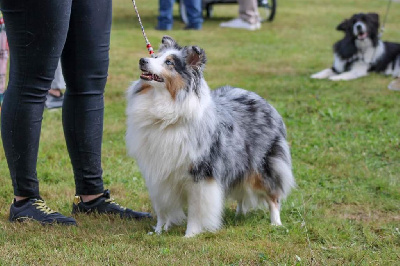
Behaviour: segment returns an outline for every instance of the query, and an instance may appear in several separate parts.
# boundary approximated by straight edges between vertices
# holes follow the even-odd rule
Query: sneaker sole
[[[19,222],[19,223],[32,222],[37,222],[44,226],[51,225],[58,225],[73,226],[77,226],[77,223],[75,222],[64,222],[62,223],[55,220],[52,222],[41,222],[34,219],[30,217],[19,217],[14,219],[10,219],[8,220],[12,223]]]

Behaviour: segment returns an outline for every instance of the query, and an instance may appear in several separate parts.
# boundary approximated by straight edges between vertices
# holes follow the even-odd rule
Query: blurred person
[[[59,60],[57,68],[55,72],[54,80],[53,80],[47,95],[45,104],[46,108],[50,109],[57,108],[61,108],[63,103],[64,97],[62,90],[64,90],[66,87],[65,81],[62,72],[61,63]]]
[[[201,30],[203,22],[202,11],[202,0],[180,0],[184,3],[188,20],[188,24],[186,25],[184,29],[189,30]],[[156,27],[157,30],[172,30],[173,26],[173,6],[176,0],[159,0],[159,10],[158,23]]]
[[[260,18],[258,10],[258,4],[257,0],[238,0],[239,6],[239,17],[229,21],[221,23],[220,27],[232,28],[249,30],[253,31],[261,28]]]
[[[5,90],[7,66],[8,62],[8,52],[9,54],[8,47],[8,43],[5,28],[4,20],[0,11],[0,111],[3,99],[4,92]]]

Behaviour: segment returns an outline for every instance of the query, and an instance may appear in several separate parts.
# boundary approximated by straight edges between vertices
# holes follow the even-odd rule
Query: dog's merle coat
[[[332,68],[321,71],[310,77],[319,79],[328,78],[332,80],[348,80],[360,77],[365,76],[372,71],[382,73],[396,77],[400,76],[400,44],[389,42],[382,42],[379,37],[379,15],[375,13],[362,13],[353,15],[351,18],[345,20],[337,26],[337,30],[345,32],[344,38],[335,43],[333,47],[334,53],[334,60]]]
[[[280,200],[288,194],[295,183],[291,168],[291,158],[286,138],[286,129],[281,117],[275,109],[255,93],[227,86],[211,91],[204,79],[203,72],[206,61],[205,51],[195,46],[181,47],[172,38],[164,36],[157,58],[141,59],[139,66],[142,71],[141,79],[133,84],[128,92],[127,123],[127,133],[126,137],[128,153],[135,157],[145,179],[157,218],[156,232],[161,233],[162,229],[166,230],[173,224],[180,224],[186,217],[184,210],[186,204],[188,221],[186,236],[192,236],[203,231],[214,231],[221,227],[224,197],[230,196],[238,201],[237,213],[245,213],[250,209],[261,205],[270,207],[272,224],[281,224],[279,211],[280,207]]]

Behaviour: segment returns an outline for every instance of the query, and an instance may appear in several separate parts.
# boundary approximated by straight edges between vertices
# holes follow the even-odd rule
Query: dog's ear
[[[378,30],[379,26],[379,15],[376,13],[367,13],[366,15],[374,25],[375,26],[376,26]]]
[[[159,52],[160,51],[164,49],[170,48],[181,49],[181,48],[173,38],[169,36],[166,35],[162,37],[161,44],[159,48]]]
[[[341,31],[347,31],[351,26],[350,20],[348,19],[346,19],[342,21],[336,28],[336,30]]]
[[[184,48],[184,55],[186,62],[186,64],[192,67],[199,67],[203,69],[205,65],[207,60],[206,55],[204,50],[197,46],[190,46]]]

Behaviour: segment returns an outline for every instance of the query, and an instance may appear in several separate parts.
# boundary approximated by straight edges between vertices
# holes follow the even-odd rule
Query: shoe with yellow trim
[[[71,217],[67,217],[53,210],[47,206],[44,200],[39,197],[37,198],[30,198],[17,202],[14,200],[10,207],[9,221],[12,222],[19,221],[17,222],[30,221],[37,221],[44,225],[51,224],[73,225],[77,225],[76,220]]]
[[[119,205],[110,197],[110,193],[108,189],[102,193],[104,194],[99,197],[89,202],[83,202],[80,196],[75,196],[74,201],[72,208],[72,214],[83,213],[89,214],[93,213],[102,214],[108,214],[117,215],[121,217],[119,218],[126,219],[135,219],[137,220],[147,218],[152,218],[151,214],[146,212],[137,212]]]

